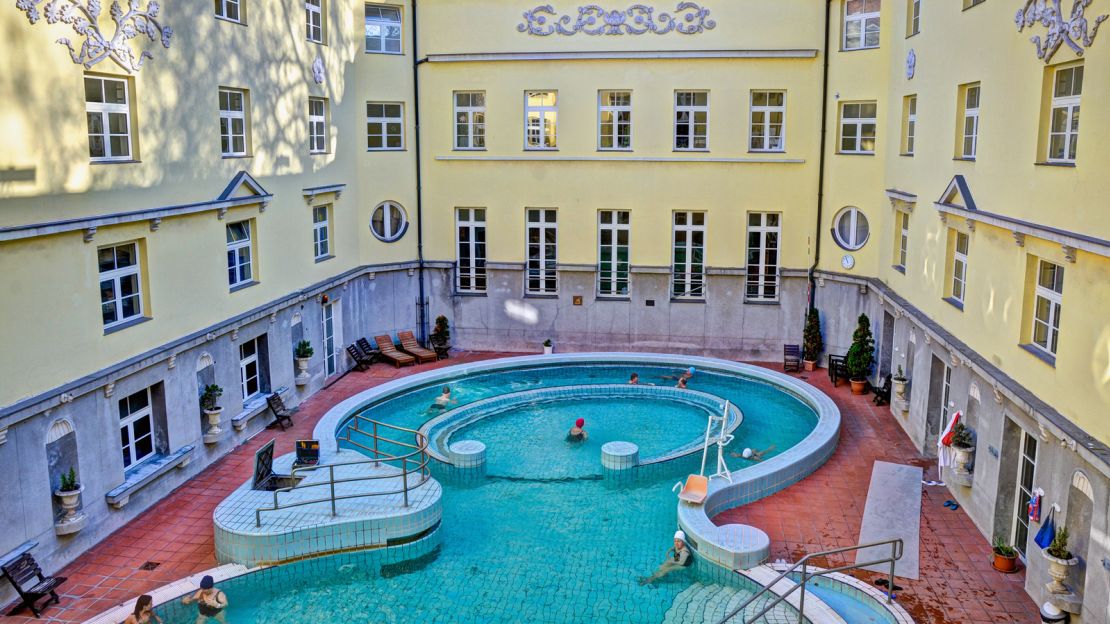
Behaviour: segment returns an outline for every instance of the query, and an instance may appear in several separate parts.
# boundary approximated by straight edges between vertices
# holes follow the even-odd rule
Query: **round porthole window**
[[[834,218],[833,236],[837,244],[844,249],[853,251],[861,248],[867,241],[869,237],[869,224],[866,217],[861,210],[855,207],[844,207]]]
[[[402,206],[397,203],[387,201],[377,206],[372,214],[370,228],[375,237],[385,242],[395,242],[405,234],[408,225],[407,216]]]

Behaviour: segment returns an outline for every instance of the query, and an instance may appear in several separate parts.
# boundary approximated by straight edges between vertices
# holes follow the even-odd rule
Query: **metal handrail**
[[[354,418],[354,424],[347,427],[346,437],[338,439],[375,454],[371,459],[295,468],[290,472],[292,477],[326,468],[329,472],[329,480],[316,483],[298,484],[273,490],[273,506],[256,508],[256,526],[261,527],[261,512],[270,511],[326,502],[331,502],[331,516],[337,515],[336,501],[366,497],[402,494],[405,508],[409,506],[409,491],[421,486],[430,478],[428,444],[426,436],[419,431],[373,420],[357,414]],[[401,489],[341,495],[336,495],[335,488],[336,484],[351,483],[394,478],[401,476],[402,484]],[[400,461],[400,474],[387,474],[335,479],[335,468],[371,464],[378,466],[383,462]],[[329,495],[325,498],[281,503],[278,499],[278,494],[324,486],[329,486]],[[378,436],[378,426],[413,434],[415,444]],[[392,455],[379,450],[379,441],[415,450],[404,455]],[[351,440],[351,432],[372,436],[373,448]],[[357,428],[359,420],[372,423],[372,433]],[[410,487],[408,476],[413,473],[419,473],[419,481]],[[407,466],[411,462],[416,464],[414,468]]]
[[[756,615],[745,620],[743,624],[752,624],[782,602],[796,590],[801,592],[798,606],[799,624],[804,623],[805,587],[810,578],[847,570],[861,568],[886,563],[890,564],[888,580],[887,603],[892,603],[895,561],[902,557],[905,545],[900,537],[895,539],[873,542],[808,554],[798,561],[720,620],[716,624],[725,624],[764,594],[772,591],[772,588],[785,578],[801,569],[801,580],[770,603]],[[833,568],[821,569],[811,573],[807,569],[810,560],[817,558],[839,553],[890,544],[892,555],[888,558]]]

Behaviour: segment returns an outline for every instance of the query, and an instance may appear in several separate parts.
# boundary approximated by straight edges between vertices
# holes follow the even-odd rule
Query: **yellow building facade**
[[[363,336],[428,327],[430,318],[447,315],[457,348],[537,351],[546,338],[565,350],[670,351],[773,362],[784,344],[799,343],[806,309],[819,308],[828,355],[845,353],[859,313],[870,315],[878,342],[874,384],[901,370],[910,381],[890,413],[928,456],[950,414],[959,410],[977,438],[974,469],[945,479],[986,538],[1014,542],[1025,556],[1030,523],[1021,510],[1034,489],[1060,505],[1085,565],[1069,597],[1044,596],[1045,562],[1029,555],[1027,590],[1093,623],[1110,603],[1099,560],[1109,556],[1110,424],[1110,221],[1105,140],[1110,136],[1110,44],[1096,37],[1106,1],[1079,2],[1086,12],[1055,17],[1040,0],[762,0],[603,7],[605,13],[564,2],[545,7],[490,0],[260,2],[166,0],[159,13],[134,17],[156,35],[122,42],[134,55],[75,60],[57,38],[82,38],[32,2],[6,8],[0,128],[10,138],[0,150],[0,270],[5,349],[0,361],[0,462],[21,467],[4,522],[17,527],[0,552],[35,538],[55,566],[70,559],[261,427],[262,396],[277,391],[296,404],[349,368],[344,346]],[[59,535],[49,491],[72,464],[82,476],[87,527]],[[213,435],[195,400],[209,382],[223,386],[223,434]],[[305,339],[315,348],[306,375],[297,370],[292,347]],[[97,22],[107,35],[115,26],[104,14]]]

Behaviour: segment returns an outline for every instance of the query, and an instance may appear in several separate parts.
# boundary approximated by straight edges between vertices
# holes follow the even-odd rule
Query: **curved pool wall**
[[[323,416],[314,429],[314,437],[321,441],[322,450],[336,450],[337,436],[347,420],[368,407],[407,390],[440,382],[446,382],[473,374],[540,366],[603,364],[693,366],[700,369],[736,375],[767,383],[792,396],[810,408],[817,416],[816,426],[802,441],[769,459],[733,472],[731,482],[717,477],[710,481],[707,499],[701,506],[678,502],[678,523],[699,556],[730,569],[746,569],[763,563],[769,555],[769,544],[764,532],[742,525],[717,526],[710,518],[722,512],[769,496],[803,479],[825,463],[835,450],[838,441],[841,418],[839,410],[828,396],[802,381],[779,372],[751,365],[705,357],[650,353],[575,353],[520,356],[452,366],[391,381],[353,396],[335,406]]]
[[[464,428],[486,418],[493,417],[526,403],[565,401],[579,399],[602,399],[625,398],[658,400],[692,405],[708,413],[720,414],[728,401],[715,395],[695,390],[660,386],[619,384],[599,384],[587,386],[559,386],[505,394],[481,400],[447,411],[425,423],[420,430],[427,438],[429,454],[442,463],[455,464],[448,451],[453,435]],[[637,465],[643,466],[667,461],[702,451],[704,434],[657,457],[641,458]],[[730,404],[725,433],[731,434],[743,423],[743,415],[737,406]]]

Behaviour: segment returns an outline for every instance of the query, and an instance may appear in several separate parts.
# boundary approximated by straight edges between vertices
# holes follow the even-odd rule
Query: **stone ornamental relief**
[[[516,27],[519,32],[540,36],[548,36],[554,34],[569,36],[581,33],[589,35],[639,35],[649,33],[663,35],[672,32],[689,35],[696,34],[715,28],[717,22],[708,18],[710,11],[694,2],[683,1],[679,3],[673,12],[656,12],[656,8],[641,4],[635,4],[624,10],[607,10],[598,5],[579,6],[576,16],[565,14],[558,17],[553,5],[540,5],[523,13],[524,21]]]
[[[1048,30],[1043,39],[1039,34],[1029,38],[1036,48],[1037,57],[1048,63],[1061,45],[1066,43],[1077,56],[1082,56],[1087,48],[1091,46],[1101,23],[1110,17],[1105,14],[1093,18],[1093,26],[1084,13],[1094,0],[1073,0],[1069,16],[1065,17],[1061,6],[1062,0],[1024,0],[1024,8],[1018,10],[1014,19],[1020,32],[1039,23]]]
[[[138,72],[146,59],[154,57],[147,49],[136,53],[128,42],[136,37],[145,36],[151,41],[159,40],[165,48],[169,48],[173,32],[172,28],[162,25],[157,18],[160,11],[160,3],[150,0],[143,9],[143,0],[127,0],[122,4],[117,0],[113,0],[109,8],[109,15],[115,26],[114,31],[109,34],[101,31],[102,0],[49,0],[42,6],[44,0],[15,0],[16,7],[25,13],[31,24],[35,24],[44,17],[47,24],[61,23],[71,26],[74,32],[84,39],[77,51],[68,37],[59,38],[56,42],[67,47],[74,63],[82,65],[88,69],[106,59],[111,59],[129,73]]]

